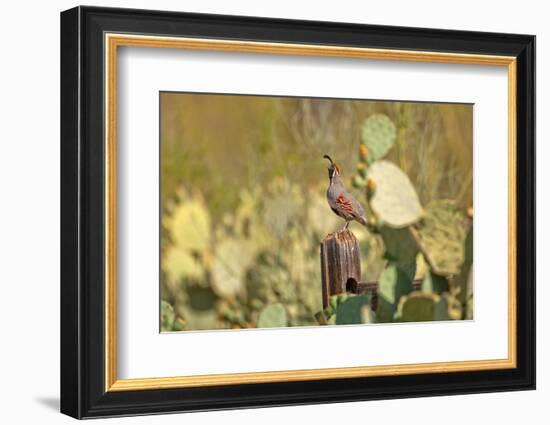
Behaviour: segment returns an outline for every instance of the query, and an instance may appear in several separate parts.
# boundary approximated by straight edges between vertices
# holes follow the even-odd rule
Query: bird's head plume
[[[325,154],[322,158],[329,160],[330,164],[328,170],[329,175],[329,179],[331,179],[336,175],[337,177],[340,173],[340,167],[333,161],[329,155]]]

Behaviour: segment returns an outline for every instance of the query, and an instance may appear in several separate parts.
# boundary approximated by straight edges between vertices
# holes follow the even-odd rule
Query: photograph
[[[161,91],[160,95],[160,224],[160,332],[356,325],[474,319],[473,251],[473,104],[181,92]]]
[[[29,189],[14,188],[21,198],[31,199],[32,208],[16,208],[25,202],[12,202],[18,214],[33,216],[15,229],[26,263],[18,271],[29,269],[29,252],[50,253],[51,249],[30,249],[23,234],[36,219],[35,194],[57,199],[40,190],[44,175],[36,179],[25,161],[44,163],[59,183],[60,203],[49,209],[59,225],[60,261],[39,255],[45,266],[31,268],[42,273],[53,264],[60,270],[60,291],[51,291],[39,278],[30,280],[48,296],[6,298],[15,318],[23,317],[20,300],[32,300],[59,314],[36,335],[59,344],[40,365],[56,364],[36,373],[40,390],[48,381],[56,384],[60,412],[78,419],[212,411],[216,422],[221,410],[254,409],[239,418],[279,406],[320,411],[333,422],[343,415],[320,405],[337,402],[345,410],[369,401],[369,420],[387,420],[388,406],[414,399],[409,409],[392,409],[406,421],[426,410],[422,398],[439,396],[431,423],[439,422],[449,411],[465,413],[456,422],[468,421],[481,404],[491,414],[514,397],[534,412],[545,395],[536,389],[537,367],[536,250],[536,34],[545,28],[540,12],[528,26],[520,8],[476,13],[461,8],[434,18],[395,7],[384,17],[339,5],[328,15],[295,3],[278,14],[257,17],[254,9],[188,7],[188,11],[78,6],[63,10],[50,33],[61,63],[43,69],[56,77],[56,85],[38,77],[40,90],[60,89],[60,108],[40,108],[29,127],[29,108],[21,103],[21,84],[14,84],[14,108],[25,112],[24,125],[15,125],[14,141],[21,139],[21,129],[38,128],[36,150],[23,143],[22,155],[6,155],[28,181]],[[44,155],[47,125],[60,132],[60,149],[49,149],[60,165]],[[36,55],[18,55],[31,71],[56,53],[34,48]],[[21,292],[21,272],[4,287]],[[501,410],[501,417],[516,420],[513,409]],[[30,319],[49,317],[29,307]],[[13,413],[30,411],[22,400]],[[53,95],[45,93],[34,100],[49,102]],[[164,421],[180,421],[177,415],[165,415]],[[30,326],[7,327],[17,333]],[[288,417],[299,423],[299,412]]]

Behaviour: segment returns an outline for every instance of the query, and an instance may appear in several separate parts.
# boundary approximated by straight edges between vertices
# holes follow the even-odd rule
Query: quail
[[[327,199],[330,207],[334,213],[346,221],[345,225],[342,230],[347,229],[350,222],[354,220],[366,226],[367,224],[367,219],[365,211],[363,207],[352,195],[346,188],[340,176],[340,167],[326,154],[322,157],[330,161],[330,165],[328,169],[329,178],[330,182],[327,191]]]

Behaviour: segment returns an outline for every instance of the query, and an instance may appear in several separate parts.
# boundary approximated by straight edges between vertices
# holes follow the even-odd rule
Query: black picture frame
[[[305,404],[535,389],[535,36],[526,35],[443,30],[260,18],[90,7],[78,7],[61,12],[61,413],[80,418]],[[104,179],[105,173],[104,154],[104,32],[130,33],[290,43],[515,56],[517,60],[517,242],[517,367],[512,369],[288,382],[111,392],[105,392],[104,291]]]

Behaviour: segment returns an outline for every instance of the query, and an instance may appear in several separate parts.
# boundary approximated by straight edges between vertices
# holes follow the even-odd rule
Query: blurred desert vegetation
[[[367,168],[383,168],[386,163],[393,163],[411,183],[423,214],[415,220],[416,243],[404,254],[414,263],[411,278],[424,279],[422,291],[408,291],[394,298],[390,311],[372,312],[379,315],[379,322],[398,320],[418,306],[422,314],[438,308],[444,299],[449,313],[445,318],[463,319],[472,317],[471,284],[467,294],[463,285],[453,289],[453,282],[470,280],[464,268],[469,253],[464,249],[472,217],[472,105],[305,98],[174,93],[164,92],[161,96],[161,327],[162,331],[317,325],[322,308],[319,242],[344,224],[328,207],[325,196],[328,183],[327,162],[321,158],[327,152],[339,164],[350,189],[370,209],[372,191],[368,183]],[[374,222],[368,229],[354,222],[350,228],[360,241],[363,281],[393,281],[393,292],[403,265],[393,254],[391,244],[406,248],[409,238],[389,220]],[[379,158],[369,159],[365,131],[369,117],[376,131],[378,121],[390,125],[392,142]],[[331,309],[324,316],[332,316],[339,304],[349,303],[347,295],[331,301]],[[430,316],[422,320],[435,320],[438,316]],[[354,303],[360,307],[359,296]]]

